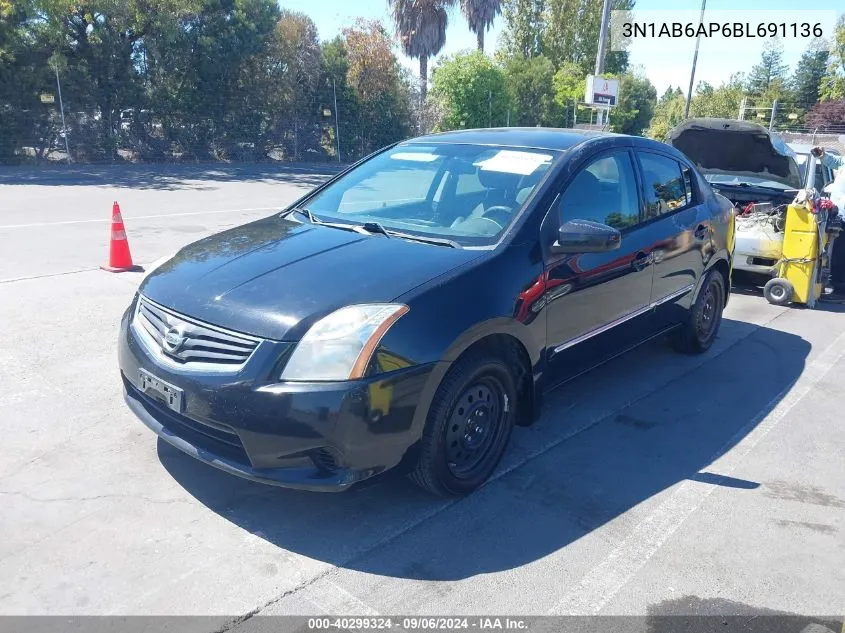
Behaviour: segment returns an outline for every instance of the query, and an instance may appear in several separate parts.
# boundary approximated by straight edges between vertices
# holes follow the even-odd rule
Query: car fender
[[[703,273],[698,280],[693,292],[691,305],[693,305],[698,298],[699,294],[703,288],[704,283],[711,271],[722,263],[726,264],[729,272],[731,269],[731,260],[730,256],[726,250],[721,250],[714,254],[710,259]],[[726,279],[725,298],[725,306],[727,306],[730,294],[731,284],[730,271]]]

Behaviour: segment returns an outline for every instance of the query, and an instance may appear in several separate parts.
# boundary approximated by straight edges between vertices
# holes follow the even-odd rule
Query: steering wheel
[[[495,205],[484,211],[480,217],[494,221],[501,227],[507,225],[513,212],[511,207],[504,205]]]
[[[504,227],[491,218],[480,216],[476,216],[467,219],[458,225],[462,231],[466,231],[471,234],[475,233],[480,236],[491,236],[496,234],[501,231]]]

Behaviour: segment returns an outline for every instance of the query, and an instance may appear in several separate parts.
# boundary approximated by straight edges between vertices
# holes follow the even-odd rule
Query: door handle
[[[694,235],[696,239],[702,240],[706,239],[709,234],[709,227],[705,224],[699,224],[694,231]]]
[[[631,263],[632,268],[636,271],[640,271],[644,269],[652,260],[651,254],[647,254],[644,252],[640,251],[635,256]]]

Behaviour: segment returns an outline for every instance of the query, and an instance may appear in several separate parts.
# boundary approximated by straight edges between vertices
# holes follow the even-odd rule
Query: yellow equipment
[[[787,208],[785,225],[782,257],[777,266],[777,275],[764,286],[764,295],[769,302],[776,305],[786,305],[792,302],[804,304],[808,307],[813,308],[817,299],[822,295],[829,271],[830,251],[834,240],[839,232],[839,227],[829,226],[829,212],[825,207],[814,211],[814,200],[810,198],[800,202],[798,198]]]

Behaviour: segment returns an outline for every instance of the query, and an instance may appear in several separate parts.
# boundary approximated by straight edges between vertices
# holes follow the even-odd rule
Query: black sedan
[[[472,130],[431,135],[393,145],[351,167],[278,214],[199,240],[149,272],[122,320],[118,360],[130,410],[165,441],[210,465],[255,481],[300,489],[341,490],[397,466],[425,488],[440,494],[464,494],[478,487],[491,475],[506,448],[513,427],[534,422],[546,391],[646,340],[665,333],[680,352],[703,353],[714,343],[729,292],[734,219],[730,202],[716,195],[684,155],[666,145],[645,139],[609,134],[533,128]]]

